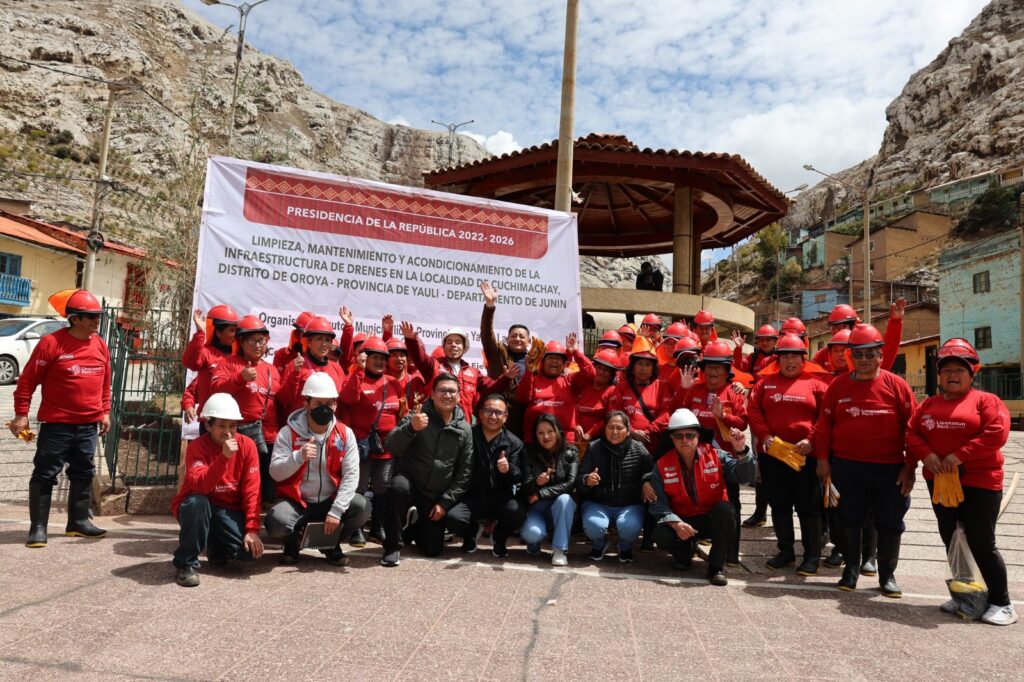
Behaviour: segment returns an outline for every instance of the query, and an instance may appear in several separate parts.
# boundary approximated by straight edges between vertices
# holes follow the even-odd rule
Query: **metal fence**
[[[180,364],[181,342],[172,311],[155,309],[140,311],[106,307],[100,332],[110,348],[112,371],[111,427],[104,439],[104,454],[111,481],[121,480],[126,485],[176,485],[181,444],[180,400],[184,385],[184,374]]]

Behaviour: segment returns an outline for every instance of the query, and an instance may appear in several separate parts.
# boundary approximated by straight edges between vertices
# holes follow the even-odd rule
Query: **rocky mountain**
[[[1024,86],[1024,3],[1019,0],[993,0],[931,63],[912,76],[899,96],[885,109],[888,125],[877,154],[838,176],[856,186],[864,186],[870,175],[874,196],[885,197],[916,188],[926,187],[1024,161]],[[786,222],[807,225],[819,221],[831,203],[838,208],[859,201],[844,188],[824,182],[800,194]]]

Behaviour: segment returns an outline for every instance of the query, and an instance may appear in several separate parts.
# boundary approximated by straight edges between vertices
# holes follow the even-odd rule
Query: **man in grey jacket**
[[[265,526],[271,538],[284,538],[283,564],[292,565],[297,562],[299,550],[298,544],[306,524],[313,522],[324,522],[324,533],[331,535],[341,526],[338,545],[324,552],[331,565],[344,566],[349,562],[340,547],[340,538],[347,537],[357,528],[361,528],[370,515],[366,500],[356,490],[360,474],[357,441],[351,429],[335,418],[338,394],[334,380],[325,372],[315,372],[306,380],[302,391],[306,404],[304,408],[293,412],[278,433],[269,467],[270,475],[274,479],[279,501],[266,513]]]
[[[407,415],[387,438],[387,450],[398,458],[397,474],[391,480],[388,491],[384,549],[381,564],[388,567],[399,566],[404,522],[407,537],[414,540],[420,551],[427,556],[439,556],[443,550],[445,528],[458,536],[463,536],[469,525],[470,511],[460,500],[466,493],[471,475],[473,443],[471,428],[459,405],[459,382],[453,374],[441,373],[434,380],[431,397],[418,412]]]

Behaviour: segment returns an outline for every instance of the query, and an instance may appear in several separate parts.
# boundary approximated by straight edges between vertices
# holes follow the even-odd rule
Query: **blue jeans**
[[[33,461],[32,479],[52,486],[57,484],[57,477],[67,464],[67,479],[91,481],[95,473],[94,458],[98,432],[96,423],[80,424],[71,424],[50,422],[41,424],[37,441],[37,449]]]
[[[205,495],[194,494],[186,498],[178,508],[179,534],[179,545],[173,556],[173,564],[180,569],[189,566],[196,568],[200,566],[199,555],[205,547],[211,553],[227,559],[252,559],[251,554],[242,547],[245,534],[245,516],[243,512],[224,508],[212,504]]]
[[[568,550],[570,533],[576,508],[576,504],[569,494],[562,494],[553,499],[540,499],[530,507],[527,513],[527,517],[520,531],[521,538],[527,546],[540,544],[547,534],[548,528],[552,528],[552,545],[554,549]]]
[[[582,521],[585,534],[592,542],[595,549],[603,549],[606,543],[606,534],[609,528],[617,528],[620,550],[629,550],[639,535],[643,525],[645,513],[645,508],[642,504],[638,504],[619,507],[612,507],[588,501],[582,504]]]

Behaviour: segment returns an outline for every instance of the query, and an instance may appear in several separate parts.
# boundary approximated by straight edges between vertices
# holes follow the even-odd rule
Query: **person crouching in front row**
[[[712,542],[708,563],[707,577],[713,585],[727,585],[724,568],[731,539],[736,530],[736,519],[726,491],[726,483],[746,485],[753,481],[755,473],[755,457],[746,445],[745,434],[735,428],[731,429],[729,439],[732,452],[727,453],[706,443],[699,443],[700,427],[698,418],[689,409],[676,409],[667,426],[675,449],[660,457],[654,467],[652,483],[658,499],[650,506],[650,512],[659,522],[654,536],[658,547],[672,554],[678,570],[690,569],[696,541],[702,537],[710,537]]]
[[[263,554],[263,544],[259,537],[260,518],[260,484],[259,461],[255,442],[236,430],[242,418],[237,402],[227,393],[214,393],[204,404],[201,415],[206,421],[207,432],[188,445],[185,462],[186,472],[181,488],[172,503],[172,511],[180,524],[179,545],[173,556],[177,584],[191,588],[199,584],[199,555],[205,547],[210,564],[222,563],[229,559],[257,559]]]
[[[356,438],[352,430],[335,418],[338,395],[336,381],[327,372],[313,372],[305,381],[302,390],[306,406],[292,413],[277,436],[269,466],[270,474],[275,481],[279,501],[267,513],[265,525],[270,537],[285,539],[281,563],[292,566],[298,561],[300,539],[306,524],[324,522],[324,534],[333,535],[341,525],[338,544],[324,551],[328,563],[335,566],[346,566],[348,562],[340,546],[341,538],[348,538],[355,529],[362,527],[369,517],[368,505],[364,497],[356,492],[360,471],[360,464]]]

